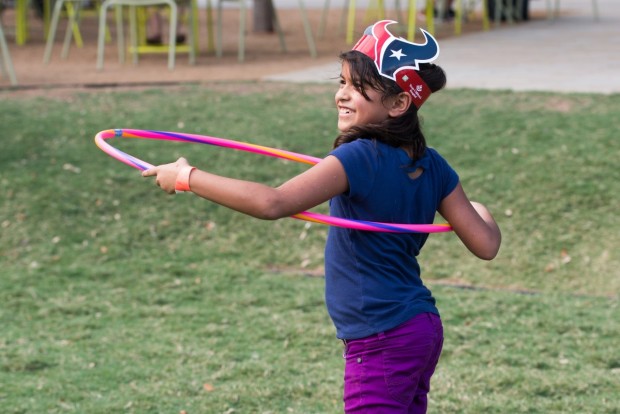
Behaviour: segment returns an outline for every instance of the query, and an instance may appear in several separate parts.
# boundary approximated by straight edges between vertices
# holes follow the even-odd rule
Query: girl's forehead
[[[341,69],[340,76],[343,77],[349,77],[350,75],[350,65],[348,62],[344,61],[343,61],[341,65]]]

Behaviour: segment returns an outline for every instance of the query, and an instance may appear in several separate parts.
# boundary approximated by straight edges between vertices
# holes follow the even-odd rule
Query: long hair
[[[355,126],[341,133],[334,142],[334,148],[360,138],[376,139],[394,147],[400,147],[410,150],[414,161],[423,155],[426,148],[426,141],[421,129],[420,120],[418,116],[418,108],[412,103],[406,113],[398,117],[391,117],[379,123]],[[340,58],[343,64],[348,63],[353,85],[365,98],[369,99],[366,89],[373,89],[381,93],[384,102],[388,99],[403,92],[396,82],[380,75],[373,61],[361,52],[355,51],[341,53]],[[442,68],[434,64],[420,64],[420,68],[417,72],[433,93],[441,89],[446,85],[446,76]]]

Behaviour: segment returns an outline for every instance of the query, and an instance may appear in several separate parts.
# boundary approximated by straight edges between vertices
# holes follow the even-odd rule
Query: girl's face
[[[347,62],[343,62],[340,80],[340,86],[335,95],[335,101],[338,111],[338,128],[340,132],[345,132],[353,126],[381,122],[389,117],[389,110],[383,102],[381,93],[374,89],[368,87],[365,91],[369,98],[368,100],[364,96],[354,85],[351,79],[349,66]]]

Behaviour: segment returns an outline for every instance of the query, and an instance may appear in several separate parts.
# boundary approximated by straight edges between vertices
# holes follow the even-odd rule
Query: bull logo
[[[390,20],[382,20],[367,28],[362,37],[352,49],[361,52],[373,59],[378,70],[381,75],[396,81],[397,72],[405,69],[418,70],[420,63],[426,63],[435,60],[439,54],[439,47],[437,42],[431,34],[420,28],[425,38],[425,44],[420,44],[414,43],[402,38],[398,38],[393,35],[387,30],[387,26],[397,22]]]

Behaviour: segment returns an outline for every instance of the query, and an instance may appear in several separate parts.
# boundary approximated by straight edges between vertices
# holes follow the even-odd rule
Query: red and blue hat
[[[425,44],[419,44],[411,42],[401,37],[396,37],[387,30],[387,26],[398,22],[390,20],[382,20],[368,27],[353,49],[362,53],[371,58],[374,62],[380,75],[396,82],[403,90],[411,95],[415,105],[418,109],[432,93],[428,86],[417,73],[420,63],[426,63],[435,60],[439,54],[439,46],[433,35],[420,28],[425,38]]]

